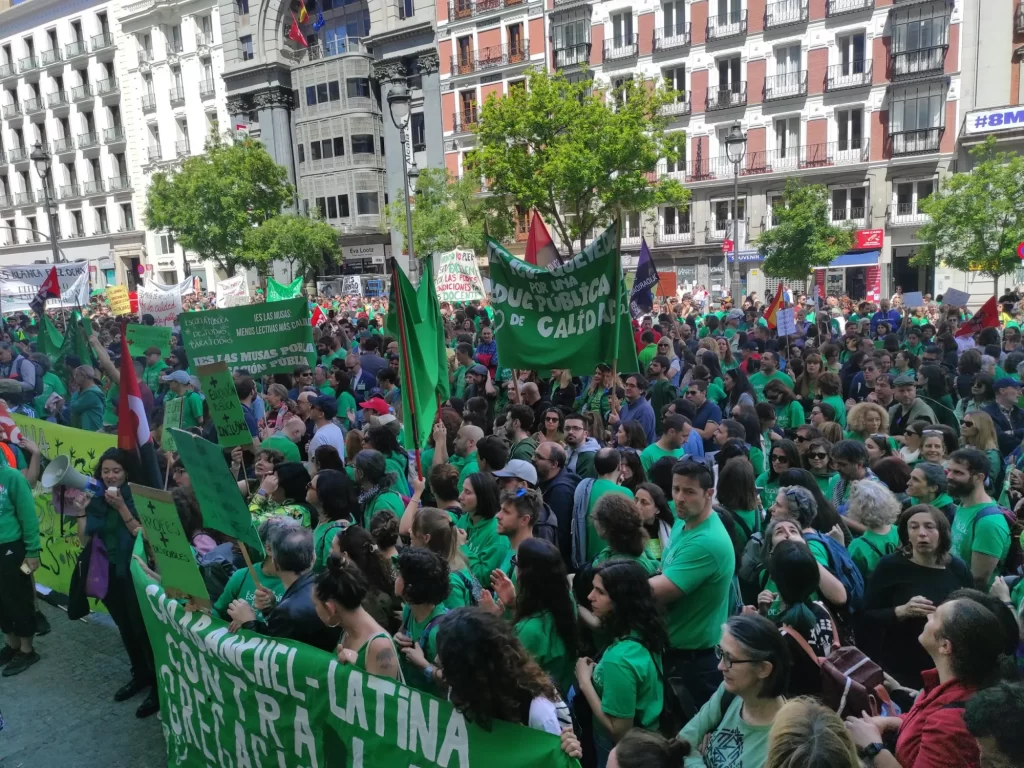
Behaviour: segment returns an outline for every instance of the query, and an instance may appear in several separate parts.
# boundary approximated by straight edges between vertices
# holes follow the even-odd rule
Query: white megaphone
[[[65,455],[60,455],[49,463],[41,478],[41,484],[44,490],[49,490],[56,486],[63,486],[89,492],[96,496],[103,496],[105,487],[93,478],[82,474],[72,466],[70,458]]]

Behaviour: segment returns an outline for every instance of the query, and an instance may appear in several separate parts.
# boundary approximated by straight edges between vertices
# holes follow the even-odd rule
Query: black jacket
[[[243,625],[244,628],[267,636],[298,641],[331,653],[336,649],[341,633],[340,628],[326,626],[317,615],[312,596],[312,590],[315,579],[313,572],[308,571],[297,579],[286,591],[280,601],[267,618],[266,622],[252,621]]]
[[[557,519],[558,529],[558,545],[565,561],[571,568],[572,556],[572,537],[571,530],[575,489],[580,481],[580,477],[563,467],[559,474],[547,481],[540,482],[539,485],[544,501],[554,514]]]

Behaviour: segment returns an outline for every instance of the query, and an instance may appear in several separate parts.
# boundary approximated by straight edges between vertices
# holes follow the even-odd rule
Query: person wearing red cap
[[[390,412],[390,408],[386,401],[378,394],[363,402],[359,402],[359,407],[370,410],[380,416],[386,415]]]

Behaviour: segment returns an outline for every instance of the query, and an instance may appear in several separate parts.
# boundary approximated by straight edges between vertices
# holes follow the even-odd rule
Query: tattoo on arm
[[[394,670],[396,657],[393,649],[389,647],[383,649],[376,654],[375,659],[378,670],[382,672]]]

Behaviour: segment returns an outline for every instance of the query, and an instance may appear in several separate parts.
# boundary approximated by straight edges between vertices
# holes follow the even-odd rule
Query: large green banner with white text
[[[257,768],[410,768],[567,768],[576,763],[561,752],[559,737],[515,725],[497,722],[489,732],[470,724],[447,702],[388,680],[371,676],[353,666],[340,664],[334,655],[295,642],[278,640],[245,631],[230,632],[226,623],[201,612],[186,612],[181,603],[168,598],[161,586],[147,577],[138,563],[132,563],[133,577],[154,655],[169,765],[185,768]]]
[[[231,308],[183,314],[179,319],[184,344],[193,367],[222,361],[232,370],[245,367],[254,377],[272,373],[292,373],[297,364],[315,365],[316,349],[313,340],[308,304],[303,297],[266,304],[243,305]]]
[[[492,287],[491,301],[500,365],[505,368],[547,371],[553,368],[570,369],[573,374],[589,374],[599,363],[614,364],[616,355],[615,341],[618,330],[618,372],[636,372],[638,368],[628,303],[622,279],[615,224],[614,224],[572,259],[546,269],[532,265],[514,256],[494,240],[488,240],[488,254]]]

